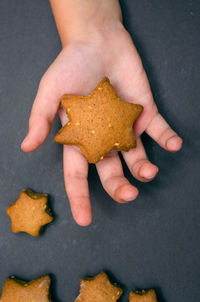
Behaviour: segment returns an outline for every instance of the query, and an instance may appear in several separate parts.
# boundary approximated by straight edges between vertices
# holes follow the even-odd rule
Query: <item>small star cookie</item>
[[[53,218],[49,209],[47,206],[48,196],[47,194],[39,194],[25,188],[21,193],[17,201],[7,209],[7,213],[11,220],[11,228],[14,233],[25,232],[35,237],[39,236],[42,227],[47,224],[53,221]]]
[[[14,277],[10,277],[6,279],[3,288],[2,295],[0,299],[0,302],[49,302],[51,301],[50,296],[50,285],[51,281],[49,276],[47,275],[34,280],[29,282],[27,282],[17,279]]]
[[[157,302],[157,299],[155,291],[152,289],[148,290],[146,290],[131,292],[129,298],[129,302]]]
[[[78,297],[76,298],[75,302],[115,302],[118,300],[122,293],[122,289],[116,285],[112,284],[111,283],[108,278],[106,274],[107,273],[102,272],[93,278],[89,278],[81,279],[80,282],[80,293]]]
[[[55,142],[68,145],[75,145],[79,147],[87,159],[91,163],[95,163],[103,159],[108,152],[114,149],[121,151],[126,151],[136,147],[136,139],[133,130],[133,124],[144,108],[140,105],[129,103],[121,100],[117,95],[108,78],[104,77],[91,94],[87,96],[67,95],[63,95],[62,100],[62,104],[68,115],[69,121],[57,134],[54,139]]]

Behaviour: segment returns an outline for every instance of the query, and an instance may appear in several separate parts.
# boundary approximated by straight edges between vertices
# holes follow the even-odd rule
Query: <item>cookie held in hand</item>
[[[105,155],[110,151],[114,149],[121,151],[126,151],[136,147],[136,139],[133,132],[133,124],[144,108],[140,105],[129,103],[121,100],[117,95],[108,78],[104,77],[91,94],[87,96],[67,95],[63,95],[62,100],[62,105],[66,111],[70,121],[58,132],[54,139],[58,143],[69,145],[75,145],[79,147],[87,159],[91,163],[96,163],[104,158]]]
[[[129,302],[157,302],[157,299],[155,291],[152,289],[148,290],[136,291],[130,293],[129,300]]]
[[[78,297],[76,298],[75,302],[116,302],[122,294],[122,290],[119,286],[112,284],[111,283],[108,278],[106,274],[107,273],[102,272],[93,278],[89,278],[81,279],[80,282],[80,293]]]
[[[47,206],[48,199],[48,195],[44,194],[36,193],[28,189],[24,189],[21,193],[17,201],[7,209],[7,213],[11,220],[11,228],[14,233],[25,232],[35,237],[39,236],[39,234],[43,226],[53,221],[53,218],[49,209]]]
[[[3,288],[2,295],[0,301],[1,302],[49,302],[51,301],[50,296],[50,285],[51,281],[49,276],[47,275],[34,280],[29,282],[27,282],[17,279],[14,277],[10,277],[6,279]]]

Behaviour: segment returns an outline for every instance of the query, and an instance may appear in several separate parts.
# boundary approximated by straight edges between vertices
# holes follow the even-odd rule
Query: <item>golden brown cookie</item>
[[[11,220],[11,228],[14,233],[25,232],[35,237],[39,236],[40,231],[43,226],[51,222],[53,218],[49,209],[47,206],[48,196],[47,194],[39,194],[25,188],[21,193],[17,201],[7,209],[7,213]]]
[[[103,78],[101,81],[91,94],[87,96],[63,95],[62,100],[62,104],[68,115],[69,121],[57,134],[54,139],[56,143],[71,145],[75,145],[79,147],[87,159],[91,163],[95,163],[102,159],[107,153],[113,149],[127,151],[132,148],[136,148],[136,140],[133,131],[133,124],[144,108],[140,105],[128,103],[121,100],[117,95],[108,78]]]
[[[81,279],[80,282],[80,293],[78,297],[76,298],[75,302],[115,302],[118,300],[122,293],[122,289],[118,286],[114,284],[111,284],[106,274],[107,273],[102,272],[93,278],[89,278]]]
[[[131,292],[129,298],[129,302],[157,302],[157,297],[155,291],[152,289],[148,290],[146,290]]]
[[[51,281],[49,276],[47,275],[46,275],[30,282],[27,282],[19,280],[14,277],[10,277],[6,279],[3,288],[2,295],[0,301],[1,302],[49,302],[51,301],[50,296],[50,285]]]

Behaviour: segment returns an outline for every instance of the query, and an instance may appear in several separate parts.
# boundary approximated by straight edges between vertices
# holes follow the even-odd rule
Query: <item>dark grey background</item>
[[[121,1],[126,26],[130,32],[141,55],[150,80],[155,98],[160,111],[174,128],[183,137],[184,143],[183,150],[174,155],[163,150],[145,135],[144,142],[150,159],[160,167],[160,173],[154,181],[148,184],[139,183],[133,179],[125,167],[125,175],[141,190],[137,200],[127,205],[120,205],[114,202],[103,190],[94,167],[90,169],[89,179],[94,218],[93,224],[87,228],[78,227],[72,219],[63,183],[62,156],[62,147],[53,142],[53,137],[60,126],[57,118],[47,142],[36,153],[24,154],[20,149],[20,144],[26,132],[29,114],[39,81],[43,73],[59,52],[61,48],[48,0],[0,0],[0,176],[0,289],[7,275],[14,274],[23,279],[29,280],[50,272],[53,278],[53,291],[54,301],[73,301],[78,294],[80,277],[96,274],[103,270],[107,271],[112,279],[120,281],[126,293],[120,301],[127,301],[129,290],[156,287],[160,301],[177,302],[193,302],[200,301],[200,265],[199,261],[200,247],[199,233],[200,229],[200,187],[199,183],[200,115],[199,104],[200,84],[199,62],[200,36],[200,10],[199,0],[169,0],[159,1],[147,0]],[[47,192],[51,195],[50,202],[57,219],[45,231],[42,236],[36,239],[24,234],[15,235],[11,233],[9,219],[6,214],[6,208],[17,199],[21,189],[28,187],[41,192]]]

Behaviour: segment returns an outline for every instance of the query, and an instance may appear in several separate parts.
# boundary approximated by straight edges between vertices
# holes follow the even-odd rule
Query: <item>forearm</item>
[[[108,30],[112,28],[116,27],[121,24],[122,19],[120,6],[118,0],[50,0],[50,2],[56,23],[57,27],[61,40],[63,46],[73,39],[77,37],[91,32],[92,31],[101,31]]]

